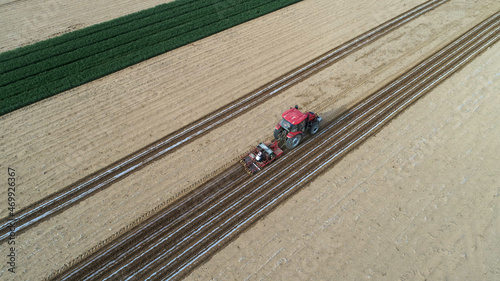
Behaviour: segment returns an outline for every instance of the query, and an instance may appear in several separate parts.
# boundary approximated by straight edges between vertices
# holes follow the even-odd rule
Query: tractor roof
[[[296,125],[300,123],[305,119],[306,119],[307,115],[301,112],[297,109],[295,108],[291,108],[283,113],[282,116],[283,118],[289,122],[294,125]]]

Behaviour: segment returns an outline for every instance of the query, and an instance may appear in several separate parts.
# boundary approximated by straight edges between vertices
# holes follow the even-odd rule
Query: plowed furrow
[[[347,153],[383,127],[388,122],[410,105],[494,43],[500,38],[500,13],[496,13],[466,33],[395,80],[374,93],[329,124],[323,124],[320,132],[308,139],[295,150],[289,151],[272,165],[252,177],[247,176],[242,170],[235,166],[200,188],[199,192],[210,189],[213,193],[199,193],[195,191],[187,195],[174,206],[168,207],[138,226],[60,275],[55,279],[73,279],[77,280],[98,279],[128,280],[177,279],[184,276],[249,226],[338,161]],[[174,213],[175,208],[183,211]],[[165,222],[154,224],[155,220]]]
[[[371,43],[392,30],[448,1],[449,0],[431,0],[408,11],[322,55],[315,59],[295,69],[262,87],[227,105],[212,113],[205,116],[151,144],[138,151],[123,158],[50,196],[30,205],[16,213],[17,227],[16,232],[19,234],[59,213],[119,181],[132,173],[137,171],[154,161],[174,151],[208,133],[212,130],[241,115],[256,106],[277,95],[286,89],[314,74],[367,44]],[[9,222],[6,218],[0,221],[0,241],[5,241],[9,234],[8,229]]]

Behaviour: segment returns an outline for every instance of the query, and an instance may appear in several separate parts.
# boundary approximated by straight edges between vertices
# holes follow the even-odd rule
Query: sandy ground
[[[393,4],[388,1],[368,2],[359,8],[356,2],[307,1],[302,3],[137,65],[1,118],[0,129],[9,133],[0,137],[3,165],[13,165],[19,170],[20,204],[26,205],[155,140],[261,85],[269,80],[423,1],[404,2],[406,6]],[[177,152],[157,162],[19,237],[22,246],[19,255],[20,280],[27,278],[36,279],[45,275],[112,234],[155,206],[240,154],[249,146],[271,136],[271,129],[283,110],[295,104],[319,111],[327,118],[331,118],[384,83],[500,8],[500,4],[492,0],[474,4],[467,1],[451,1],[424,17],[413,22],[297,86]],[[213,157],[215,150],[219,156],[221,149],[225,157]]]
[[[500,113],[498,109],[500,84],[500,45],[497,44],[464,69],[450,78],[394,120],[380,132],[348,155],[334,167],[276,209],[190,275],[186,280],[457,280],[500,280],[500,175],[497,170],[500,159]]]
[[[174,0],[147,0],[139,1],[121,0],[117,1],[95,0],[80,1],[64,0],[0,0],[0,52],[3,52],[44,40],[69,32],[103,22],[164,3],[172,2]]]
[[[136,65],[5,116],[0,118],[0,131],[9,133],[0,137],[2,160],[22,171],[20,178],[29,189],[29,195],[21,190],[20,207],[28,205],[149,144],[235,99],[244,95],[299,65],[306,62],[361,33],[407,10],[424,1],[410,1],[404,6],[393,5],[388,1],[369,1],[362,10],[352,3],[310,0],[224,32]],[[217,165],[204,165],[204,168],[180,176],[181,180],[194,174],[193,182],[208,173]],[[369,16],[372,11],[379,11],[380,16]],[[367,16],[360,19],[353,11]],[[1,209],[0,216],[5,216],[6,211]],[[236,157],[233,150],[229,159]],[[349,22],[350,30],[343,28]],[[280,112],[286,104],[276,109]],[[337,10],[338,16],[331,16]]]

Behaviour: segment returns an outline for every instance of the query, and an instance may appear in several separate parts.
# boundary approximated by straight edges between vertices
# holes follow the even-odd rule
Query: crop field
[[[93,26],[8,52],[0,54],[0,115],[4,114],[99,78],[158,55],[190,43],[297,2],[300,0],[283,0],[275,1],[263,0],[241,1],[205,1],[179,0]]]
[[[0,1],[0,87],[0,181],[7,187],[0,190],[0,280],[428,280],[500,280],[500,174],[496,171],[500,157],[500,95],[500,2],[493,0],[350,0],[249,0],[115,0],[54,0],[24,1]],[[260,143],[270,141],[283,112],[297,105],[302,112],[314,112],[322,118],[317,134],[305,132],[299,145],[291,150],[283,146],[283,155],[250,176],[239,161]]]

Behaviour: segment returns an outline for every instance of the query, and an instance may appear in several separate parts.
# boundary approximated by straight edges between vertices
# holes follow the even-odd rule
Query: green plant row
[[[281,0],[275,1],[263,0],[241,1],[186,1],[178,0],[167,4],[143,11],[146,16],[140,17],[138,13],[117,19],[123,25],[107,23],[97,25],[98,30],[94,32],[89,31],[92,27],[85,29],[80,38],[69,32],[65,42],[58,37],[55,43],[44,43],[40,49],[32,48],[37,44],[24,48],[24,54],[18,49],[15,55],[9,54],[7,58],[0,54],[0,61],[8,62],[19,60],[21,66],[10,70],[1,75],[0,100],[0,116],[7,113],[40,100],[107,75],[134,64],[208,36],[302,0]],[[176,2],[177,16],[165,17],[165,13],[170,10],[164,7]],[[45,59],[37,60],[31,53],[44,54]],[[56,49],[63,53],[52,54],[48,51]],[[126,27],[115,32],[111,30],[122,26]],[[91,44],[81,44],[88,41],[96,42]],[[188,7],[197,9],[186,12]],[[30,59],[32,63],[21,65]],[[135,20],[126,20],[130,16]]]
[[[214,6],[209,6],[174,18],[161,21],[161,19],[153,18],[156,21],[148,25],[143,23],[145,21],[137,21],[142,26],[136,29],[132,24],[128,24],[123,28],[121,25],[117,33],[112,30],[108,30],[85,37],[81,40],[77,39],[50,49],[45,49],[41,52],[34,52],[29,55],[3,63],[2,68],[6,68],[10,65],[12,70],[6,73],[0,75],[0,87],[35,75],[44,72],[87,58],[114,48],[119,48],[124,49],[123,46],[128,44],[134,46],[127,49],[135,49],[148,44],[154,44],[151,40],[151,36],[156,36],[160,34],[166,38],[170,38],[191,30],[200,28],[205,24],[209,24],[219,20],[218,15],[214,13]],[[230,9],[235,13],[244,9],[244,4]],[[117,36],[113,35],[124,30],[133,30]],[[98,43],[90,44],[84,44],[86,40],[93,40]],[[48,57],[45,60],[35,61],[41,57]],[[251,4],[259,4],[257,0]],[[261,2],[268,2],[268,0],[258,1]],[[31,60],[28,64],[26,58]],[[196,17],[196,21],[191,20]]]
[[[207,12],[207,7],[211,12],[216,5],[202,1],[194,3],[189,3],[174,10],[170,9],[161,11],[154,14],[146,13],[144,17],[138,18],[135,14],[131,17],[135,20],[128,20],[118,25],[110,26],[106,23],[69,33],[53,39],[40,42],[25,48],[21,48],[0,55],[0,74],[19,69],[24,66],[36,63],[51,58],[63,55],[72,51],[78,51],[82,48],[94,45],[111,46],[121,43],[111,41],[114,37],[127,38],[131,41],[135,40],[132,33],[141,32],[148,32],[170,28],[187,23],[194,17]],[[129,16],[123,17],[127,19]]]
[[[106,44],[105,48],[100,48],[103,44],[94,45],[87,48],[83,48],[81,52],[65,55],[66,61],[57,56],[57,60],[50,60],[35,64],[32,68],[33,72],[39,69],[45,70],[37,75],[24,76],[23,72],[21,79],[10,79],[11,83],[4,88],[10,93],[6,97],[13,96],[18,94],[31,85],[39,85],[48,84],[72,75],[75,72],[80,72],[86,69],[90,69],[105,63],[111,59],[125,55],[136,51],[147,46],[150,46],[165,40],[165,38],[173,38],[191,31],[196,30],[221,20],[215,12],[184,25],[154,33],[142,38],[128,42],[125,37],[116,44]],[[242,12],[256,7],[262,4],[266,4],[269,0],[255,0],[247,4],[243,4],[226,10],[224,17],[237,15]],[[4,78],[0,76],[0,81],[12,78],[12,75],[4,75]],[[52,61],[56,65],[51,68]],[[63,63],[59,64],[61,60]]]
[[[173,2],[159,5],[149,9],[144,10],[134,13],[112,20],[81,29],[73,32],[67,33],[52,39],[39,42],[33,44],[0,54],[0,63],[17,57],[24,56],[30,53],[59,45],[77,39],[103,31],[116,28],[118,26],[122,25],[142,19],[157,15],[166,11],[173,11],[174,13],[182,14],[184,10],[190,11],[192,6],[193,2],[201,2],[196,0],[177,0]],[[208,1],[202,1],[206,4]]]

